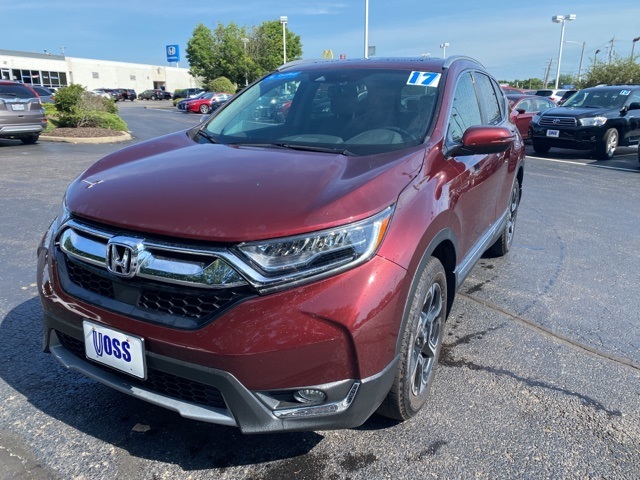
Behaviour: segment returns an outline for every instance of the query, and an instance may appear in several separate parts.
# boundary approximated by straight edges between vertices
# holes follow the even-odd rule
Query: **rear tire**
[[[418,284],[411,300],[411,306],[404,328],[400,333],[402,341],[399,361],[393,386],[378,410],[380,415],[402,421],[412,418],[419,412],[425,403],[434,378],[436,364],[441,348],[447,308],[447,288],[446,273],[440,261],[434,257],[430,257],[423,269],[417,273]]]
[[[209,113],[210,109],[208,105],[204,104],[199,107],[199,110],[201,114],[205,114]]]
[[[500,257],[506,255],[510,250],[515,232],[518,208],[520,200],[520,186],[518,181],[516,180],[512,188],[508,210],[506,224],[500,237],[486,252],[490,257]]]
[[[39,137],[39,134],[30,134],[24,136],[20,138],[23,144],[34,144],[38,141]]]
[[[613,157],[619,141],[619,135],[617,129],[611,128],[604,133],[603,140],[596,145],[595,154],[596,159],[601,160],[609,160]]]
[[[550,148],[550,146],[542,141],[533,138],[531,139],[534,151],[538,154],[545,154],[549,152]]]

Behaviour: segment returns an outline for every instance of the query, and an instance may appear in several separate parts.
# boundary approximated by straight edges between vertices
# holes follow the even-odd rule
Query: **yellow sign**
[[[322,54],[322,59],[333,59],[334,57],[332,50],[328,49],[330,50],[324,50]]]

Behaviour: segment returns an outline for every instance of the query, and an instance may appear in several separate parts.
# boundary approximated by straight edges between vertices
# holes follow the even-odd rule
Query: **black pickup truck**
[[[533,117],[530,126],[530,136],[535,152],[539,154],[547,153],[551,147],[592,151],[596,159],[603,160],[611,159],[617,147],[635,145],[640,142],[640,85],[617,85],[586,88],[573,95],[563,106],[546,110]]]

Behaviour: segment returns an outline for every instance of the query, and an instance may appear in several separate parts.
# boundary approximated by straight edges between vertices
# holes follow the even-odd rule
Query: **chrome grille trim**
[[[539,121],[539,126],[550,127],[577,127],[577,122],[576,118],[572,117],[564,117],[542,116]]]
[[[230,288],[249,285],[233,265],[237,260],[228,261],[232,256],[228,251],[221,249],[206,249],[190,248],[138,238],[142,249],[136,267],[135,276],[165,283],[206,288]],[[62,251],[70,257],[100,268],[107,270],[107,246],[110,238],[117,237],[117,234],[99,230],[76,221],[71,220],[60,229],[58,244]]]

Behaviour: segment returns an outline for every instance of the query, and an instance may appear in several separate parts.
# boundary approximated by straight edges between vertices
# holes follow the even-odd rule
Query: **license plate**
[[[17,111],[24,111],[25,109],[25,105],[23,104],[13,104],[12,106],[12,110]]]
[[[90,359],[141,379],[146,379],[146,369],[143,338],[131,335],[84,320],[83,326],[86,356]]]
[[[546,135],[548,137],[559,137],[559,131],[557,130],[547,130]]]

